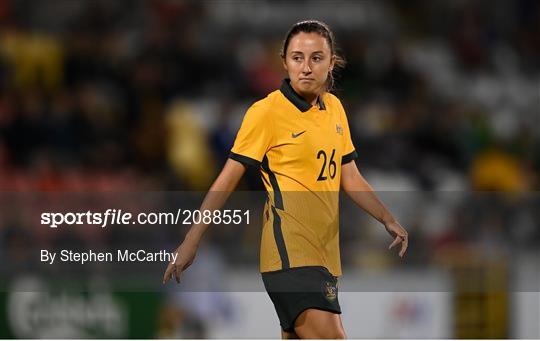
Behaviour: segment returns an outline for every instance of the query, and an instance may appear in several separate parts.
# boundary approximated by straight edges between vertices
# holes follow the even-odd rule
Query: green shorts
[[[281,270],[262,273],[262,278],[266,289],[275,307],[281,326],[284,331],[290,332],[294,331],[294,326],[296,318],[305,310],[311,308],[328,311],[337,314],[341,314],[341,310],[338,299],[338,290],[337,277],[333,276],[325,267],[319,266],[305,266]]]

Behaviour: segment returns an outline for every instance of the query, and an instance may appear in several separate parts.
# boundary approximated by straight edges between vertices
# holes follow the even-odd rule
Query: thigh
[[[298,336],[303,339],[345,339],[346,335],[342,324],[340,315],[332,312],[316,309],[307,309],[299,315],[295,322],[295,331]]]

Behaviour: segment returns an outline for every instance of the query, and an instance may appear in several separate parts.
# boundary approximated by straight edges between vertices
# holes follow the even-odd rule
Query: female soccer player
[[[336,278],[341,275],[339,244],[338,194],[341,187],[355,203],[380,222],[394,238],[389,248],[401,244],[399,256],[403,257],[408,245],[408,234],[377,197],[372,188],[361,175],[354,161],[357,155],[351,139],[346,115],[339,99],[329,92],[333,83],[333,69],[343,65],[343,61],[336,53],[333,34],[325,23],[310,20],[297,23],[290,29],[284,40],[281,57],[289,78],[284,80],[280,88],[251,106],[246,113],[227,162],[204,199],[201,210],[216,210],[222,207],[244,173],[247,166],[258,166],[269,197],[265,206],[261,245],[260,268],[264,285],[274,305],[280,321],[283,338],[346,338],[341,321]],[[193,225],[176,251],[178,255],[176,262],[169,264],[163,278],[164,284],[174,275],[178,283],[182,272],[193,262],[199,244],[208,225]]]

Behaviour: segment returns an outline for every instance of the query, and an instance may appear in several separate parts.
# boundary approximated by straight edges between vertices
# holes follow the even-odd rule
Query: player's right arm
[[[243,164],[232,159],[228,159],[221,172],[211,187],[204,199],[200,209],[201,211],[208,210],[212,211],[221,209],[245,172],[246,168]],[[174,276],[177,282],[180,282],[181,273],[192,264],[198,248],[203,236],[210,224],[193,224],[186,235],[184,240],[176,250],[177,257],[175,262],[169,264],[163,277],[164,284],[170,280]]]
[[[243,175],[247,166],[259,166],[266,152],[270,147],[272,138],[271,121],[268,116],[268,106],[265,101],[259,101],[250,107],[246,113],[237,135],[228,160],[220,174],[211,187],[200,208],[201,212],[208,210],[212,211],[221,209]],[[176,250],[177,256],[175,262],[169,264],[163,278],[164,284],[174,275],[178,283],[182,272],[191,265],[195,257],[198,246],[209,224],[196,224],[191,227],[184,240]]]

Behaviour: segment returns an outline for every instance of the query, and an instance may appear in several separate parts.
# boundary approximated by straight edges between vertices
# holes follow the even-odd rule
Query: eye
[[[319,56],[315,56],[311,59],[313,59],[313,61],[318,62],[322,60],[323,59]]]
[[[291,58],[295,61],[300,61],[302,58],[299,56],[294,56]]]

